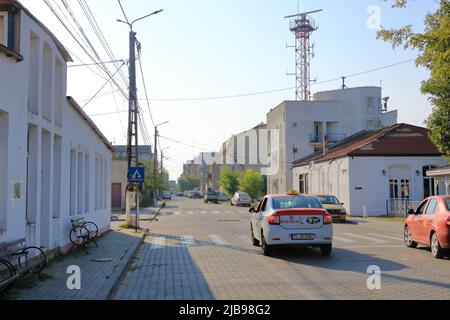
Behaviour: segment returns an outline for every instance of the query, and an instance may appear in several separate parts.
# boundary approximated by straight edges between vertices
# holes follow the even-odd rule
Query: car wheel
[[[438,236],[437,233],[433,233],[431,240],[431,250],[434,258],[439,259],[443,258],[444,254],[444,252],[439,242]]]
[[[271,246],[267,244],[263,234],[263,231],[261,234],[261,243],[262,251],[264,256],[268,256],[268,257],[272,256],[272,250]]]
[[[252,245],[256,247],[259,247],[260,245],[260,241],[255,238],[254,235],[253,228],[251,224],[251,235]]]
[[[330,256],[332,252],[332,244],[327,244],[329,245],[323,245],[320,247],[322,255],[326,256]]]
[[[412,237],[411,232],[408,226],[406,226],[404,230],[404,241],[405,245],[409,248],[416,248],[418,245],[418,243],[412,240]]]

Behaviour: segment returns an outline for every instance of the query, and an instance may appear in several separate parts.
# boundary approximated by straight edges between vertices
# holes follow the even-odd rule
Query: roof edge
[[[73,97],[69,96],[65,97],[69,103],[74,109],[74,110],[78,112],[81,117],[86,121],[97,134],[111,152],[115,151],[114,150],[112,145],[95,124],[90,118],[82,109],[80,106]]]

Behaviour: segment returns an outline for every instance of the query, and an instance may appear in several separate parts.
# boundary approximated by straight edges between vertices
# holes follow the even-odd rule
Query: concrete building
[[[0,235],[0,243],[26,239],[26,244],[49,249],[62,248],[67,250],[72,219],[83,216],[88,220],[97,223],[102,233],[110,229],[110,175],[112,148],[110,144],[73,98],[66,98],[66,63],[72,60],[69,53],[48,29],[16,0],[0,0],[0,151]]]
[[[111,170],[111,206],[114,211],[121,211],[125,209],[126,205],[126,198],[125,194],[128,183],[128,174],[127,147],[115,145],[113,148],[114,152]],[[143,162],[152,161],[153,159],[152,147],[148,145],[142,145],[138,147],[138,152],[139,162]]]
[[[431,183],[434,186],[432,195],[450,195],[450,165],[445,165],[447,166],[444,166],[432,169],[427,172],[427,176],[432,180]]]
[[[348,213],[355,216],[377,216],[396,211],[402,214],[406,213],[406,207],[403,211],[398,206],[416,204],[432,194],[431,186],[433,182],[425,175],[429,169],[446,164],[445,160],[430,140],[426,129],[406,124],[400,124],[370,132],[364,131],[354,135],[329,148],[326,153],[318,152],[295,162],[293,172],[294,188],[305,194],[328,194],[337,196],[340,201],[344,203]]]
[[[153,160],[152,146],[148,145],[142,145],[138,146],[138,151],[139,161],[142,162]],[[113,146],[114,152],[114,159],[121,160],[127,160],[128,156],[127,151],[127,146],[121,145],[115,145]]]
[[[267,114],[267,130],[279,130],[279,169],[277,173],[268,177],[268,193],[283,193],[289,191],[293,187],[291,163],[296,160],[323,149],[324,143],[332,145],[354,134],[364,130],[376,130],[382,127],[397,124],[397,111],[383,112],[381,87],[361,87],[316,93],[313,101],[285,101]],[[271,150],[273,141],[269,141],[269,150]]]

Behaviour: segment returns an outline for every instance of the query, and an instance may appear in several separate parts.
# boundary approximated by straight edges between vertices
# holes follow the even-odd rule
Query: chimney
[[[326,155],[328,153],[328,149],[329,143],[328,135],[325,135],[323,139],[323,155]]]

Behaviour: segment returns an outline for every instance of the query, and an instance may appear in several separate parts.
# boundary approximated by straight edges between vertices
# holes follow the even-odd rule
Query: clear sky
[[[136,24],[137,37],[142,44],[142,62],[155,123],[171,121],[160,128],[160,135],[197,147],[192,147],[161,139],[162,147],[167,149],[164,154],[170,158],[165,163],[173,180],[182,173],[182,163],[204,150],[218,151],[222,143],[232,135],[253,127],[266,119],[266,113],[284,100],[295,98],[294,89],[262,95],[225,99],[195,100],[175,100],[234,95],[293,87],[295,78],[286,76],[286,71],[294,72],[294,51],[286,48],[286,43],[293,44],[293,39],[284,16],[297,12],[297,0],[121,0],[131,20],[161,8],[164,12]],[[381,25],[394,28],[410,23],[420,32],[423,27],[423,20],[427,11],[433,11],[438,5],[432,0],[413,0],[406,10],[391,9],[390,1],[374,0],[300,0],[300,11],[325,9],[314,16],[320,27],[313,35],[316,51],[311,74],[318,82],[381,67],[416,57],[417,53],[400,49],[392,50],[391,45],[376,39],[376,30],[368,28],[367,22],[371,15],[367,9],[374,5],[380,7]],[[420,82],[428,78],[428,72],[411,62],[392,68],[348,79],[347,86],[378,86],[382,83],[384,96],[390,96],[390,107],[399,109],[399,121],[422,126],[431,111],[431,105],[420,92]],[[109,140],[117,144],[126,144],[125,134],[127,117],[125,112],[102,115],[97,114],[127,110],[127,102],[108,85],[85,109]],[[117,59],[128,59],[128,28],[115,20],[123,17],[116,0],[86,0]],[[69,68],[68,93],[82,104],[95,94],[106,81],[86,67]],[[85,62],[90,61],[77,44],[64,29],[42,0],[20,0],[25,6],[51,29],[66,47]],[[109,60],[98,44],[77,0],[67,0],[90,39],[96,45],[104,60]],[[340,81],[312,86],[313,92],[340,88]],[[142,99],[141,105],[148,130],[153,137],[153,130],[146,104]],[[141,80],[139,76],[139,99],[145,98]],[[81,63],[74,56],[75,64]]]

